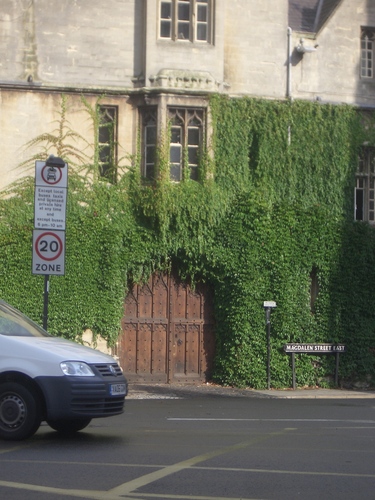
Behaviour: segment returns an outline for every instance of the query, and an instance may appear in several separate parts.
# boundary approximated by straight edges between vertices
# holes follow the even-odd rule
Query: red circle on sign
[[[42,168],[41,172],[41,176],[44,182],[48,184],[53,185],[58,184],[61,180],[62,176],[62,172],[61,168],[59,168],[51,167],[46,165]]]
[[[61,254],[63,250],[63,244],[61,239],[55,234],[57,233],[49,232],[45,232],[41,234],[40,234],[36,240],[35,243],[35,250],[37,254],[42,260],[47,261],[51,261],[55,260],[60,257]],[[40,242],[42,238],[47,236],[51,236],[54,237],[57,241],[58,247],[58,251],[55,253],[57,254],[52,257],[47,257],[40,252],[38,247]],[[46,248],[48,248],[48,244],[46,241]]]

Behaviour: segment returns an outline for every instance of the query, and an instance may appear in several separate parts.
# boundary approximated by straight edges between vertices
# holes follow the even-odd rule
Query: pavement
[[[231,397],[295,399],[375,399],[375,390],[330,389],[314,388],[283,389],[255,390],[250,388],[242,389],[230,387],[225,387],[209,383],[205,384],[197,385],[159,384],[142,384],[129,382],[129,393],[126,399],[186,399],[194,397]]]

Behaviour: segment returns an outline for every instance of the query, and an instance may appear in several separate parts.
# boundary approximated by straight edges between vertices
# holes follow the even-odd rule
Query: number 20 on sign
[[[32,274],[57,275],[64,275],[65,271],[65,231],[41,230],[34,229],[33,234],[33,247]]]

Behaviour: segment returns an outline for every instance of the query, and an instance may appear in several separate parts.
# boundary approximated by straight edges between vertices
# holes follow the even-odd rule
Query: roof
[[[328,19],[334,11],[343,0],[289,0],[289,13],[288,15],[289,25],[294,31],[310,33],[318,33],[322,28]]]

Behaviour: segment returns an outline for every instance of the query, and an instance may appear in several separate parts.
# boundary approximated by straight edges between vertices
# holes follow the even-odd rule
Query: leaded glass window
[[[361,39],[361,78],[374,78],[374,47],[375,33],[375,29],[366,28],[362,28]]]
[[[98,137],[99,157],[99,176],[106,179],[112,183],[116,183],[117,171],[117,118],[118,110],[116,106],[111,106],[101,105],[98,107],[99,117]]]
[[[364,147],[361,152],[359,158],[356,178],[355,199],[355,220],[367,221],[371,223],[375,223],[375,148],[369,147]]]
[[[160,0],[160,12],[159,37],[162,39],[169,39],[175,41],[205,42],[212,43],[212,37],[213,29],[212,22],[213,4],[214,0]]]
[[[188,169],[187,177],[194,180],[198,180],[199,157],[203,147],[204,133],[204,110],[197,108],[169,108],[170,132],[170,180],[179,181],[183,180],[184,174],[184,168]]]

